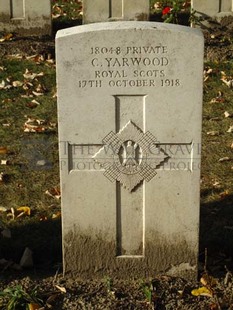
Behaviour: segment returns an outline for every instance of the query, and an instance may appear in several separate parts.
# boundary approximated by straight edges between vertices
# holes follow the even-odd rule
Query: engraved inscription
[[[91,54],[114,54],[114,53],[118,55],[121,53],[126,52],[125,54],[127,55],[130,54],[140,54],[138,55],[145,54],[167,54],[168,52],[167,46],[157,45],[159,46],[147,46],[137,47],[135,46],[123,48],[124,47],[114,47],[116,48],[110,47],[111,48],[103,47],[91,47]]]
[[[161,43],[157,45],[147,46],[117,46],[113,47],[103,46],[95,46],[90,48],[90,65],[91,79],[78,80],[78,88],[100,88],[104,87],[117,88],[121,87],[125,88],[154,87],[180,87],[182,84],[180,78],[173,73],[172,78],[170,73],[174,70],[170,70],[172,57],[169,54],[169,48]]]

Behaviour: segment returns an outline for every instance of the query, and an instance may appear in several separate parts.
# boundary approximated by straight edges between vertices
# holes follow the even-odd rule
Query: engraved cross
[[[189,168],[180,170],[192,170],[192,141],[189,143],[165,144],[158,141],[153,134],[145,130],[146,126],[146,95],[115,95],[115,132],[106,133],[105,137],[102,144],[84,145],[69,145],[68,149],[69,167],[69,171],[78,169],[75,163],[74,149],[85,147],[94,149],[93,153],[83,157],[93,167],[91,168],[89,164],[89,170],[96,170],[96,164],[101,167],[100,172],[104,174],[110,181],[116,183],[116,197],[117,235],[117,244],[116,255],[120,257],[143,257],[145,248],[145,191],[146,183],[156,176],[158,169],[169,170],[176,170],[174,166],[166,166],[172,159],[175,163],[183,156],[182,161],[189,163]],[[178,157],[175,150],[183,148],[189,152],[179,152]]]

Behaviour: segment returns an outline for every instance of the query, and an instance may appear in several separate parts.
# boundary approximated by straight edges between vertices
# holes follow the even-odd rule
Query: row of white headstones
[[[49,0],[0,0],[0,31],[21,31],[23,34],[23,29],[27,34],[27,30],[31,34],[51,34],[51,1]],[[93,0],[83,0],[84,11],[83,14],[83,24],[114,20],[148,20],[149,14],[149,0],[95,0],[95,4],[93,6]],[[196,11],[198,16],[208,15],[209,16],[224,16],[233,13],[233,0],[192,0],[192,9]]]

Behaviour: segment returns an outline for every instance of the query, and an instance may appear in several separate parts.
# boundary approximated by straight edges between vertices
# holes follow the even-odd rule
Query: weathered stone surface
[[[208,18],[210,18],[218,20],[218,21],[225,17],[229,15],[233,15],[233,4],[232,0],[204,0],[206,1],[200,0],[192,0],[191,4],[192,8],[192,9],[197,12],[195,14],[197,18],[194,23],[194,26],[199,26],[203,27],[210,26],[212,25],[208,23]]]
[[[202,99],[203,37],[200,31],[186,27],[164,24],[144,22],[116,22],[88,25],[59,31],[56,40],[59,127],[61,184],[62,192],[63,252],[64,271],[89,276],[115,275],[122,277],[153,275],[159,272],[166,272],[191,277],[196,275],[198,251],[200,156]]]
[[[103,0],[96,0],[94,4],[92,0],[83,0],[83,22],[84,24],[100,22],[121,20],[128,21],[126,20],[145,21],[149,19],[149,0],[111,0],[107,1]]]
[[[9,32],[14,32],[20,35],[51,35],[51,5],[50,0],[42,0],[38,1],[34,0],[0,0],[0,31]]]

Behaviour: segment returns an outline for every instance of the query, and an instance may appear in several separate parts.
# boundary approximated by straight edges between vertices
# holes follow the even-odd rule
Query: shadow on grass
[[[233,270],[233,195],[226,195],[224,198],[217,200],[201,204],[200,225],[200,262],[205,263],[205,249],[207,249],[207,269],[211,272],[217,275],[222,272],[226,271],[225,265],[228,269]],[[208,191],[205,191],[202,196],[209,195]]]
[[[181,25],[186,26],[190,26],[190,13],[186,12],[185,12],[178,13],[178,17],[177,15],[178,20],[178,24]],[[164,21],[164,19],[161,13],[160,14],[156,13],[150,15],[150,21],[155,22],[159,22],[163,23]]]
[[[63,29],[72,27],[82,25],[82,19],[78,19],[72,20],[63,18],[59,19],[61,18],[53,20],[52,25],[52,29],[53,37],[55,37],[57,31]]]
[[[204,265],[205,259],[205,249],[207,249],[207,270],[216,276],[223,275],[226,270],[225,265],[229,270],[233,270],[233,265],[232,261],[233,255],[233,195],[229,195],[223,199],[201,204],[200,231],[200,263]],[[62,259],[62,250],[61,223],[60,219],[53,219],[55,220],[39,221],[33,220],[15,225],[10,228],[12,235],[11,239],[0,238],[0,258],[4,258],[19,263],[25,248],[28,247],[33,251],[33,260],[36,268],[41,268],[49,271],[56,265],[61,263]],[[209,195],[206,191],[202,196]]]

